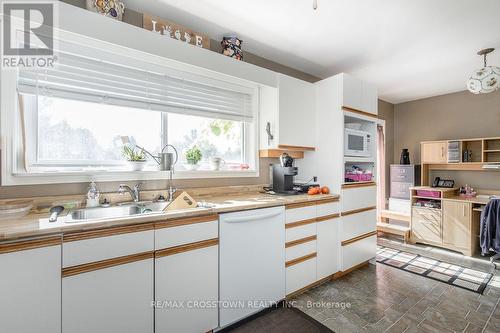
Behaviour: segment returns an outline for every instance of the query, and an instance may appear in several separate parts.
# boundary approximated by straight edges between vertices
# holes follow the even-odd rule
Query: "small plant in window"
[[[188,164],[184,166],[189,170],[196,170],[198,167],[198,163],[201,159],[202,158],[202,154],[200,148],[196,145],[193,146],[193,147],[189,149],[185,152],[185,156],[187,163]]]
[[[125,144],[122,148],[122,154],[128,162],[130,164],[132,171],[142,171],[147,162],[145,154],[143,150],[136,147],[131,147]]]

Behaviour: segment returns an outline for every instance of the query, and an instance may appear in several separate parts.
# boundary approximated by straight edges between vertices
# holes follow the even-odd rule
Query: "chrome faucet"
[[[132,189],[129,185],[125,184],[120,184],[118,189],[118,193],[122,195],[127,192],[130,194],[134,202],[138,202],[139,200],[139,184],[136,184]]]

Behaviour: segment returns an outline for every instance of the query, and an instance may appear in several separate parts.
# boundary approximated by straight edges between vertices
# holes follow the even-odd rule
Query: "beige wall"
[[[411,161],[416,164],[420,163],[420,141],[432,140],[500,136],[500,91],[483,95],[475,95],[467,91],[453,93],[394,105],[394,160],[398,162],[401,148],[409,148]],[[469,171],[452,172],[448,171],[432,172],[431,177],[439,176],[445,178],[455,179],[457,185],[461,186],[467,183],[472,186],[483,189],[500,189],[500,171],[477,172]]]
[[[385,185],[386,197],[388,198],[390,193],[389,192],[390,185],[389,168],[390,164],[393,164],[395,160],[393,159],[394,153],[394,105],[388,102],[379,99],[378,104],[378,118],[385,120],[385,145],[386,159],[385,163],[386,177]]]

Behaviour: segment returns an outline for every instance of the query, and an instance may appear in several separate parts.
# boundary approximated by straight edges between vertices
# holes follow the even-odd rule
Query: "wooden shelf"
[[[380,223],[377,223],[377,232],[382,232],[390,234],[392,234],[404,237],[404,242],[406,243],[410,236],[410,228],[408,227],[401,226],[382,222],[378,222]]]
[[[278,147],[278,149],[282,150],[291,151],[303,151],[301,152],[308,151],[315,151],[315,147],[303,146],[285,145],[279,144]]]
[[[487,163],[477,162],[469,162],[467,163],[463,162],[461,163],[457,163],[435,164],[429,164],[425,165],[427,166],[429,170],[452,170],[459,171],[463,170],[474,171],[483,171],[486,170],[481,167]]]
[[[403,213],[403,212],[387,210],[381,210],[380,212],[380,216],[382,220],[392,219],[406,222],[410,222],[410,214]]]
[[[491,149],[489,150],[485,150],[482,152],[487,153],[496,153],[500,152],[500,149]]]
[[[376,184],[376,182],[372,181],[364,181],[366,182],[361,181],[359,182],[342,183],[341,188],[349,188],[362,187],[375,186]]]
[[[265,149],[259,151],[259,157],[264,158],[278,158],[284,153],[285,153],[289,154],[292,158],[297,159],[303,159],[304,157],[304,152],[302,151],[287,150],[279,149]]]
[[[438,198],[434,197],[418,196],[414,195],[413,197],[412,195],[412,198],[416,198],[421,199],[441,201],[443,199],[440,197]]]

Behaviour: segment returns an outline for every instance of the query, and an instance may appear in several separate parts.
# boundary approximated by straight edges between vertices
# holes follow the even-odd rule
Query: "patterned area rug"
[[[455,286],[482,294],[487,285],[492,278],[492,274],[483,272],[452,264],[436,260],[418,255],[385,247],[379,246],[376,259],[377,262],[419,275],[439,281]]]

